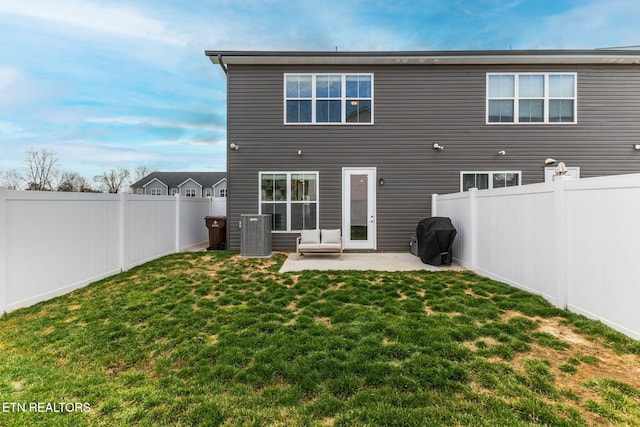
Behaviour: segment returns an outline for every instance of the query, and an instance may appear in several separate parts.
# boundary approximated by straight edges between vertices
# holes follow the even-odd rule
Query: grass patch
[[[640,370],[638,343],[600,324],[555,308],[541,298],[468,272],[377,272],[309,271],[293,274],[277,274],[285,254],[269,259],[242,259],[229,252],[174,254],[103,280],[59,298],[2,316],[0,320],[0,391],[4,402],[88,402],[91,411],[66,413],[0,412],[1,425],[154,425],[336,425],[564,425],[607,424],[640,425],[640,379],[628,374]]]

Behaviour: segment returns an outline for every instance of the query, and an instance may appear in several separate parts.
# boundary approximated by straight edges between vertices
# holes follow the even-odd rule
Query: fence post
[[[438,216],[438,211],[437,207],[438,203],[437,198],[438,198],[438,194],[432,194],[431,199],[431,216],[434,217]]]
[[[176,217],[175,226],[175,251],[177,254],[180,250],[180,209],[181,211],[180,194],[178,193],[175,195],[176,199],[176,212],[175,219]]]
[[[471,271],[477,271],[478,235],[478,231],[477,194],[478,188],[470,188],[468,192],[469,194],[469,216],[468,220],[469,228],[469,244],[470,252],[469,251]]]
[[[4,189],[0,189],[0,316],[6,311],[7,303],[8,272],[7,269],[7,257],[8,251],[7,247],[8,241],[8,227],[7,223],[8,219],[7,210],[7,194],[8,190]]]
[[[119,221],[118,225],[119,229],[119,267],[121,271],[125,271],[127,269],[126,264],[125,250],[126,246],[125,243],[126,233],[125,229],[126,207],[126,195],[124,192],[120,192],[118,204],[119,202]]]
[[[567,233],[566,196],[566,177],[560,176],[554,178],[554,212],[555,234],[554,240],[552,246],[555,251],[554,255],[555,261],[555,276],[556,306],[565,309],[568,304],[568,279],[567,252],[568,248]]]

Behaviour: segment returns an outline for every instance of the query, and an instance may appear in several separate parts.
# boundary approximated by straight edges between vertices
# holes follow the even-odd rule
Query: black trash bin
[[[226,247],[226,217],[205,216],[205,224],[209,231],[209,246],[206,250],[224,250]]]
[[[423,263],[433,265],[450,265],[452,261],[452,256],[451,249],[457,232],[450,219],[446,217],[432,217],[421,220],[418,224],[417,229],[417,243],[419,256]]]

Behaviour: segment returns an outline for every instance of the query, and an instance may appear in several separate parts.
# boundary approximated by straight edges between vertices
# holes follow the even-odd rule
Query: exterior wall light
[[[434,143],[433,145],[433,149],[435,150],[442,151],[444,148],[444,146],[443,146],[438,143]]]
[[[501,150],[500,152],[499,150],[497,154],[501,156],[502,156],[506,155],[506,151],[505,150]]]
[[[229,147],[234,150],[239,150],[239,146],[237,144],[233,143],[231,143]]]
[[[380,178],[379,179],[379,185],[382,186],[385,184],[385,181],[383,177],[382,177]]]
[[[639,151],[640,151],[640,144],[636,144],[633,146],[634,150]]]

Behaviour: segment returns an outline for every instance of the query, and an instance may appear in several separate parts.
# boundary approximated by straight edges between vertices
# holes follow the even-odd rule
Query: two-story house
[[[471,187],[491,188],[542,182],[559,161],[567,164],[572,174],[584,177],[640,172],[640,51],[614,50],[578,51],[341,52],[285,52],[205,51],[209,59],[223,69],[227,79],[228,138],[227,179],[232,196],[228,204],[228,240],[230,249],[240,248],[239,216],[244,213],[272,213],[273,249],[292,250],[295,245],[295,237],[301,229],[342,228],[346,249],[405,251],[419,220],[431,215],[430,195],[464,191]]]
[[[226,172],[153,172],[130,186],[134,194],[159,195],[174,195],[179,194],[185,197],[227,197],[227,191]]]

